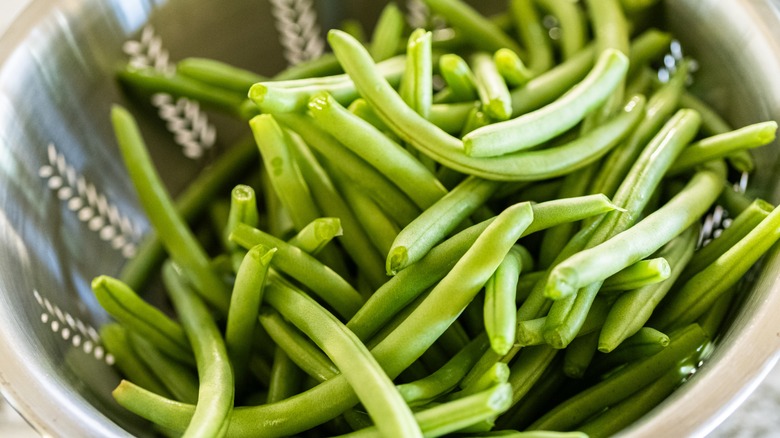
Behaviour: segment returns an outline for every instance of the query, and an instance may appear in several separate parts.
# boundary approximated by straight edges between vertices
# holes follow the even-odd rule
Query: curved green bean
[[[169,262],[163,265],[163,279],[172,302],[193,349],[198,369],[199,386],[197,406],[184,433],[184,437],[206,437],[223,436],[230,421],[234,398],[234,380],[230,362],[222,336],[208,309],[200,299],[184,282],[174,264]]]
[[[528,68],[537,75],[546,71],[554,65],[552,42],[543,24],[533,0],[511,0],[509,3],[509,10],[519,37],[527,51],[528,62],[527,63]]]
[[[498,121],[504,121],[509,119],[512,114],[512,101],[507,84],[499,72],[495,62],[490,54],[483,52],[477,52],[471,56],[471,63],[473,67],[474,78],[478,96],[482,104],[483,111],[493,120]]]
[[[473,131],[463,138],[464,152],[471,157],[486,157],[502,155],[536,146],[560,134],[577,124],[590,112],[601,105],[615,90],[625,77],[628,67],[628,58],[619,52],[609,49],[601,54],[592,70],[581,82],[555,101],[537,110],[508,121],[496,123]]]
[[[464,59],[456,54],[444,54],[439,59],[439,70],[450,91],[452,101],[470,101],[477,99],[477,91],[474,73]]]
[[[515,245],[510,251],[485,286],[484,320],[485,328],[491,343],[491,347],[497,354],[504,355],[509,351],[516,341],[516,297],[517,285],[520,275],[523,271],[533,269],[531,254],[523,246]]]
[[[226,286],[211,269],[208,256],[177,211],[159,176],[154,167],[139,129],[132,115],[127,110],[115,105],[112,109],[112,120],[118,143],[129,173],[140,199],[141,203],[164,246],[176,262],[191,275],[195,287],[199,294],[222,313],[226,315],[229,305],[229,292]]]
[[[578,3],[562,0],[535,0],[540,7],[556,18],[559,23],[560,43],[560,48],[563,59],[568,60],[582,49],[585,45],[587,41],[587,33],[584,12]]]
[[[121,372],[125,379],[129,379],[142,388],[164,397],[172,397],[165,385],[160,380],[147,366],[141,359],[133,348],[130,346],[128,337],[129,331],[121,325],[117,323],[104,324],[100,329],[100,334],[102,343],[108,352],[114,359],[114,366]]]
[[[341,225],[341,220],[337,217],[325,217],[318,218],[311,222],[288,241],[290,245],[295,246],[310,254],[315,255],[326,245],[335,238],[343,235],[343,229]]]
[[[628,291],[664,281],[670,277],[671,273],[671,268],[668,261],[663,256],[650,259],[642,260],[630,266],[607,278],[601,286],[600,292]]]
[[[179,61],[176,65],[176,71],[177,73],[200,81],[210,85],[216,86],[239,93],[245,94],[253,84],[268,79],[260,75],[245,69],[239,68],[229,64],[212,59],[190,57]]]
[[[381,61],[392,57],[397,52],[405,25],[405,19],[402,13],[396,4],[391,2],[384,7],[377,21],[373,31],[370,43],[369,50],[375,61]]]

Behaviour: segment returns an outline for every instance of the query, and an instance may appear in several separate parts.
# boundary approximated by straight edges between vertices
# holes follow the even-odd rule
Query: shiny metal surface
[[[156,105],[127,101],[111,77],[115,66],[130,59],[165,68],[171,61],[187,56],[215,57],[269,75],[288,62],[315,54],[323,45],[306,43],[321,36],[317,29],[333,27],[345,16],[358,16],[372,23],[383,2],[339,1],[262,2],[243,0],[224,2],[181,0],[35,0],[0,40],[0,358],[0,391],[44,436],[120,436],[149,434],[146,427],[113,403],[110,394],[118,379],[95,331],[106,319],[89,292],[89,280],[99,273],[116,273],[148,227],[118,159],[108,117],[110,104],[119,102],[179,117],[162,122],[152,115],[141,120],[156,162],[163,168],[170,188],[175,192],[243,129],[234,122],[203,113],[185,103],[157,100]],[[695,78],[697,92],[724,110],[733,125],[780,117],[780,59],[780,19],[770,2],[743,0],[669,0],[666,11],[687,52],[697,58],[708,75]],[[773,314],[780,306],[780,255],[776,250],[764,265],[745,302],[713,357],[690,382],[654,413],[625,433],[634,436],[705,435],[744,398],[773,364],[780,346],[780,324]],[[780,202],[777,147],[757,151],[759,168],[750,185],[752,193]],[[283,4],[298,4],[297,14],[317,14],[319,27],[299,28],[298,37],[279,38],[273,12]],[[502,2],[479,2],[489,10]]]

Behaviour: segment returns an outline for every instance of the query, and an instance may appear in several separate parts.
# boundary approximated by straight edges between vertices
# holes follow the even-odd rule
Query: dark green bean
[[[494,62],[499,73],[510,86],[517,87],[523,86],[534,77],[533,73],[528,69],[517,54],[509,49],[503,48],[495,52],[494,57]],[[510,100],[510,108],[512,102]]]
[[[516,331],[517,326],[516,315],[516,294],[518,280],[522,272],[533,268],[533,260],[531,255],[523,246],[515,245],[510,251],[485,286],[484,321],[485,329],[491,342],[491,347],[497,354],[506,355],[517,340]]]
[[[473,70],[475,83],[478,95],[481,102],[483,111],[493,120],[498,121],[504,121],[509,119],[512,115],[511,100],[511,96],[507,85],[500,73],[491,55],[484,52],[477,52],[471,56],[471,63]]]
[[[336,75],[343,72],[337,59],[331,54],[327,53],[317,58],[305,61],[289,67],[284,70],[273,77],[274,81],[285,81],[327,76]]]
[[[259,215],[256,196],[253,188],[247,185],[239,184],[231,190],[231,196],[229,212],[227,220],[227,224],[221,236],[226,243],[230,243],[228,237],[237,223],[244,223],[250,226],[257,227],[259,224]],[[225,248],[235,249],[228,246]]]
[[[607,278],[601,286],[600,292],[627,291],[658,283],[668,279],[671,274],[671,268],[667,260],[662,257],[657,257],[650,259],[642,260],[630,266]]]
[[[563,59],[568,60],[581,50],[585,45],[587,41],[587,33],[584,13],[579,4],[564,0],[536,0],[536,3],[543,9],[556,18],[559,23],[560,42],[560,47]]]
[[[147,390],[164,397],[172,397],[164,384],[160,380],[155,373],[153,373],[141,359],[133,348],[130,346],[128,337],[129,331],[119,324],[115,323],[104,324],[100,329],[101,340],[108,352],[114,359],[114,365],[122,374],[127,379],[131,380],[141,387]]]
[[[198,381],[191,368],[173,360],[139,334],[128,330],[127,337],[130,345],[142,362],[146,364],[147,368],[165,387],[176,400],[186,403],[196,403],[198,398]]]
[[[223,339],[217,326],[208,309],[196,294],[183,281],[174,264],[169,262],[163,265],[163,279],[172,302],[193,349],[197,365],[199,382],[198,401],[190,422],[189,422],[183,436],[201,436],[205,437],[222,436],[226,432],[230,419],[234,398],[234,381],[230,363]]]
[[[212,59],[204,58],[194,58],[190,57],[179,61],[176,66],[176,72],[181,75],[189,77],[213,86],[217,86],[232,91],[243,94],[247,93],[250,87],[255,83],[268,79],[251,71],[236,67],[232,65]]]
[[[287,354],[282,348],[277,347],[274,353],[274,358],[272,367],[270,373],[270,378],[266,403],[272,403],[284,400],[289,398],[300,392],[304,376],[302,371]]]
[[[175,208],[152,162],[138,127],[132,115],[127,110],[115,105],[112,110],[112,119],[118,143],[129,173],[138,193],[139,199],[164,245],[173,258],[191,275],[196,289],[209,303],[217,308],[222,314],[226,314],[229,304],[229,292],[226,286],[211,269],[207,255]]]
[[[373,31],[369,48],[371,54],[375,61],[381,61],[389,58],[396,54],[405,25],[405,20],[402,13],[396,4],[391,2],[384,7],[377,21]]]
[[[511,0],[509,3],[509,10],[517,31],[519,39],[524,45],[528,52],[528,68],[536,75],[544,72],[548,70],[554,65],[554,61],[552,47],[552,42],[542,22],[533,0]]]
[[[511,364],[509,382],[512,387],[512,405],[517,404],[530,390],[539,380],[553,361],[559,351],[547,345],[541,345],[521,349],[519,357]]]

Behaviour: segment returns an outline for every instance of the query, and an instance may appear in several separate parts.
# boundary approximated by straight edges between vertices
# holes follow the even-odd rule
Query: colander
[[[142,436],[150,434],[148,426],[120,408],[109,396],[119,378],[96,330],[109,319],[90,293],[90,280],[98,274],[117,274],[149,228],[118,155],[109,120],[109,107],[116,102],[127,103],[112,74],[124,62],[166,70],[186,56],[212,57],[267,75],[327,51],[323,30],[338,26],[347,16],[371,26],[385,2],[350,0],[34,0],[0,40],[0,375],[0,392],[43,436]],[[694,92],[718,108],[734,126],[780,118],[780,19],[776,2],[751,0],[668,0],[661,9],[686,52],[698,60],[703,74],[696,75]],[[771,368],[780,349],[780,281],[780,259],[774,249],[746,285],[749,289],[712,357],[679,391],[624,434],[633,436],[702,436],[709,432],[743,400]],[[239,123],[202,110],[193,102],[158,93],[147,103],[140,121],[154,158],[173,194],[181,190],[193,176],[247,129]],[[776,202],[780,201],[777,146],[756,151],[757,170],[750,176],[749,193]],[[417,0],[403,1],[411,25],[425,21],[429,11]],[[473,3],[487,14],[503,9],[505,2],[485,0]]]

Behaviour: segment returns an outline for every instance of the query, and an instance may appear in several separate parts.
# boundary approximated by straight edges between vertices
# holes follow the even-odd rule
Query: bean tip
[[[408,250],[404,247],[392,247],[388,254],[388,257],[386,263],[386,268],[388,276],[394,276],[401,270],[406,267],[408,260]]]

